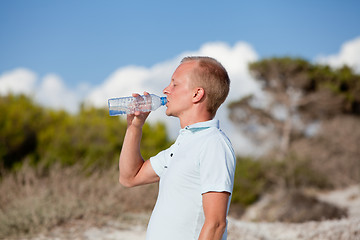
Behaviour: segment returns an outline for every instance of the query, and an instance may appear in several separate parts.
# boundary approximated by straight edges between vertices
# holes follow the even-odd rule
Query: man
[[[207,57],[188,57],[183,59],[173,75],[170,83],[163,91],[168,100],[166,114],[170,116],[178,117],[182,128],[176,141],[171,147],[159,153],[148,161],[144,161],[140,153],[140,144],[143,125],[149,113],[137,113],[127,116],[127,129],[119,161],[119,182],[125,186],[129,187],[156,182],[160,181],[158,198],[148,225],[146,240],[155,240],[226,239],[227,235],[226,227],[227,223],[226,218],[230,202],[230,198],[233,187],[235,165],[236,163],[234,152],[230,142],[223,132],[219,128],[219,121],[214,119],[217,109],[225,100],[229,91],[230,80],[226,71],[221,64],[214,59]]]

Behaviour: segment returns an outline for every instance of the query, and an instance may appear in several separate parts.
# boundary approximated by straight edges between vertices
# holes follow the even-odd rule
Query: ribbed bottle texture
[[[151,95],[143,95],[136,97],[131,97],[133,96],[128,97],[114,98],[108,99],[108,103],[109,111],[110,116],[114,116],[124,114],[132,114],[136,112],[136,111],[145,112],[153,111],[166,104],[168,102],[167,101],[166,97],[160,97],[154,94],[149,94]]]

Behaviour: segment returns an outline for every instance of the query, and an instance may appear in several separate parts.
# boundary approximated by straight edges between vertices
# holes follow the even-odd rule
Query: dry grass
[[[73,220],[82,219],[95,224],[102,224],[105,219],[113,218],[119,220],[125,220],[130,212],[150,211],[153,207],[157,195],[156,185],[151,185],[130,189],[124,189],[118,182],[118,175],[116,167],[113,169],[104,170],[85,175],[78,167],[65,168],[57,167],[52,167],[45,175],[43,171],[25,165],[22,169],[15,173],[5,175],[2,179],[0,185],[0,239],[11,237],[12,238],[20,237],[25,235],[30,236],[50,229]]]

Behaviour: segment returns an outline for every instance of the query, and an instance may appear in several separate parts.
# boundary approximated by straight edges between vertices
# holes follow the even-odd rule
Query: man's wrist
[[[130,131],[142,131],[143,125],[137,125],[131,124],[127,126],[127,130]]]

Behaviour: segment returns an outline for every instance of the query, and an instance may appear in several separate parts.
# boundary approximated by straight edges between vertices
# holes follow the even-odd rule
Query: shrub
[[[264,172],[263,163],[259,161],[254,160],[250,158],[238,158],[235,173],[234,186],[232,198],[232,203],[238,203],[244,206],[248,206],[257,200],[264,189],[267,180],[266,180]]]
[[[321,189],[329,188],[331,185],[328,180],[327,177],[318,170],[314,168],[309,159],[302,158],[294,154],[288,154],[285,158],[281,160],[271,159],[263,160],[266,171],[264,172],[268,183],[271,185],[283,188],[290,189],[295,189],[307,187],[311,187]]]
[[[235,174],[234,187],[232,199],[232,203],[238,203],[246,207],[257,201],[264,192],[277,188],[285,189],[289,190],[309,187],[321,189],[332,187],[326,176],[314,168],[309,160],[301,158],[295,155],[288,155],[286,158],[280,161],[275,159],[268,159],[264,158],[255,160],[251,158],[238,158]]]

